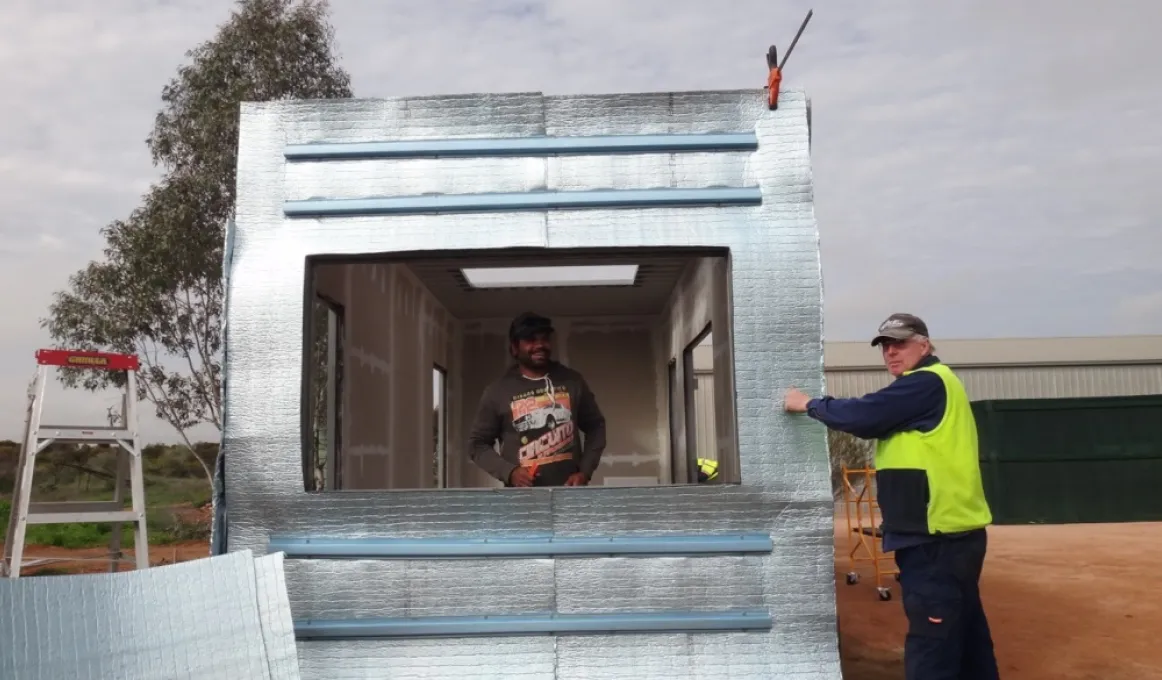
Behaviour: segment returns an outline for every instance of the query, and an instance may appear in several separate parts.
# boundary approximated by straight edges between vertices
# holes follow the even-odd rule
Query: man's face
[[[927,353],[929,345],[929,340],[914,337],[906,340],[882,340],[881,349],[885,365],[892,376],[898,377],[905,372],[914,368]]]
[[[543,331],[527,337],[518,339],[513,345],[514,356],[522,366],[539,369],[548,366],[551,356],[551,335]]]

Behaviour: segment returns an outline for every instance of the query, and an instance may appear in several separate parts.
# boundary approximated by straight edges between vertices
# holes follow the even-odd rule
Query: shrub
[[[69,549],[79,549],[107,545],[111,535],[111,524],[77,523],[69,524],[52,524],[30,525],[26,533],[26,544],[44,545]],[[129,531],[128,542],[123,538],[122,546],[132,544],[132,533]]]
[[[832,491],[836,500],[843,497],[843,466],[850,468],[872,467],[874,456],[874,443],[868,440],[860,439],[849,434],[833,430],[828,430],[828,441],[831,470]],[[858,492],[863,480],[852,478]]]

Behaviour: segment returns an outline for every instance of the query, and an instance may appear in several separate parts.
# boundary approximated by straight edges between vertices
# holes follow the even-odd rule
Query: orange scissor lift
[[[875,578],[877,592],[880,600],[887,601],[891,599],[891,589],[883,583],[890,576],[899,582],[899,570],[895,567],[894,556],[883,553],[879,509],[875,496],[875,471],[872,467],[852,468],[842,465],[844,502],[847,524],[849,570],[846,576],[846,584],[853,585],[860,583],[860,574],[857,565],[861,563],[871,563]],[[891,566],[884,566],[883,562],[889,562]]]

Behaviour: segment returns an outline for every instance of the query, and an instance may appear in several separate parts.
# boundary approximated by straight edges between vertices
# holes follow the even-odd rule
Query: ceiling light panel
[[[638,264],[628,265],[553,266],[502,267],[480,268],[465,268],[461,270],[464,276],[471,286],[478,289],[495,288],[536,287],[633,286],[638,270]]]

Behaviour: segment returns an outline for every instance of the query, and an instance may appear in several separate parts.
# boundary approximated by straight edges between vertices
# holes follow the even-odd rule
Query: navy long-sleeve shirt
[[[916,430],[927,432],[935,428],[943,417],[946,401],[945,389],[940,376],[928,371],[919,371],[899,377],[886,387],[863,397],[842,399],[827,396],[810,400],[807,414],[832,429],[848,433],[863,439],[882,439],[898,432]],[[940,361],[934,355],[919,361],[916,368],[926,367]]]
[[[899,377],[883,389],[858,398],[835,398],[826,396],[809,400],[806,414],[832,429],[844,432],[863,439],[884,439],[898,432],[909,431],[927,432],[933,430],[943,418],[947,397],[943,382],[939,376],[929,371],[918,371]],[[904,536],[885,532],[883,539],[883,551],[889,552],[928,541],[931,537],[910,535]],[[940,362],[936,356],[927,356],[915,368],[925,367]]]

